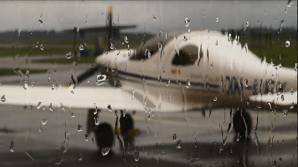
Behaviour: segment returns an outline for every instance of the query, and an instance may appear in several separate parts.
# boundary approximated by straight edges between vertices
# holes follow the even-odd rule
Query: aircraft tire
[[[131,115],[129,114],[125,114],[125,116],[121,116],[120,121],[119,119],[120,123],[120,128],[121,134],[123,138],[125,148],[128,148],[128,146],[133,146],[135,133],[134,132],[134,121]]]
[[[251,131],[252,123],[251,116],[246,112],[244,108],[242,109],[238,109],[235,114],[233,118],[233,126],[236,133],[236,141],[240,141],[249,140],[249,135]],[[247,136],[246,134],[247,132]]]
[[[100,123],[99,125],[95,127],[95,135],[96,143],[99,149],[100,149],[108,147],[108,148],[112,148],[114,141],[114,132],[110,124],[106,123]]]

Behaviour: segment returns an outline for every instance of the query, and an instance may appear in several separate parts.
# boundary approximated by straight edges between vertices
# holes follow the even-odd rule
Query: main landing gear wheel
[[[94,131],[95,133],[95,137],[98,148],[103,152],[103,148],[104,149],[109,151],[112,147],[114,142],[114,132],[110,124],[106,123],[101,123],[97,126],[96,126]]]
[[[123,116],[123,112],[121,110],[121,116],[119,122],[120,120],[120,129],[122,137],[123,137],[124,145],[125,148],[128,148],[128,146],[133,146],[134,142],[135,131],[134,126],[134,122],[132,116],[128,114],[125,114],[125,116]]]
[[[233,118],[233,126],[236,133],[236,141],[242,141],[247,140],[249,139],[249,135],[251,131],[252,123],[250,115],[246,112],[244,108],[242,109],[237,109],[237,110]]]

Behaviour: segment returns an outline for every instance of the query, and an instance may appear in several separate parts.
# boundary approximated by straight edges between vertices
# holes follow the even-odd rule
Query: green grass
[[[55,64],[53,63],[62,64],[71,64],[76,61],[79,64],[90,64],[94,63],[95,57],[91,56],[88,57],[74,58],[69,59],[63,58],[42,59],[36,60],[32,60],[33,63],[48,63]]]
[[[16,75],[20,75],[16,73],[16,71],[15,73],[13,69],[5,68],[0,68],[0,76]],[[48,71],[45,69],[43,70],[31,69],[29,75],[32,74],[42,73],[46,73]],[[21,69],[21,71],[25,76],[26,72],[26,69]]]

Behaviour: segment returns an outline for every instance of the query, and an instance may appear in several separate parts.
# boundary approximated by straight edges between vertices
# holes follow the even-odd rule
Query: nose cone
[[[119,50],[111,51],[107,53],[104,53],[98,56],[95,61],[96,64],[99,65],[106,67],[108,66],[109,68],[116,69],[122,66],[128,59],[129,58],[126,53],[127,53],[127,50],[125,49],[123,50]]]

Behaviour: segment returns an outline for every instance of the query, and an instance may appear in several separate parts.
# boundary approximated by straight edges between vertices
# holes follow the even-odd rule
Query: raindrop
[[[82,126],[79,124],[78,123],[77,131],[80,132],[82,131]]]
[[[52,105],[52,103],[50,103],[49,108],[50,111],[53,112]]]
[[[292,87],[290,91],[291,93],[292,96],[294,93],[294,91]]]
[[[6,98],[4,94],[1,98],[1,101],[4,102],[6,101]]]
[[[103,149],[102,147],[101,152],[103,156],[109,155],[108,154],[110,150],[110,148],[108,147],[104,148]]]
[[[168,86],[169,86],[171,81],[169,77],[167,84],[165,85]]]
[[[249,27],[249,21],[247,19],[246,23],[246,27]]]
[[[191,84],[188,78],[185,88],[186,87],[188,90],[190,88]]]
[[[158,42],[158,49],[161,50],[162,50],[163,46],[162,47],[162,43]]]
[[[248,46],[246,42],[245,45],[244,45],[246,53],[247,53],[248,49]]]
[[[183,41],[187,41],[188,40],[186,36],[183,36]]]
[[[192,30],[188,29],[188,33],[192,32],[190,31]]]
[[[175,134],[171,137],[173,137],[173,141],[177,141],[177,135]]]
[[[97,87],[98,86],[105,84],[107,80],[107,76],[105,75],[97,75],[96,80]]]
[[[41,120],[42,125],[46,125],[47,121],[48,120],[45,119]]]
[[[39,132],[41,133],[42,132],[42,128],[40,126],[39,128]]]
[[[213,101],[217,101],[217,97],[214,97]]]
[[[213,63],[211,64],[210,65],[210,69],[214,68],[213,67]]]
[[[40,46],[40,50],[42,50],[43,52],[44,48],[43,44],[42,43]]]
[[[79,45],[79,50],[84,50],[84,45],[82,44]]]
[[[156,19],[157,19],[155,15],[153,15],[153,20],[156,21]]]
[[[217,23],[219,20],[219,18],[217,16],[215,20]]]
[[[286,41],[285,44],[286,47],[289,47],[290,45],[290,41]]]
[[[38,21],[40,27],[41,25],[42,27],[43,22],[40,18]]]
[[[217,47],[218,43],[218,40],[216,40],[215,44]]]
[[[132,100],[134,100],[135,89],[133,89],[132,94]]]
[[[189,18],[185,18],[184,23],[185,23],[185,27],[189,27],[190,23],[190,19]]]
[[[281,100],[284,101],[284,95],[281,95]]]
[[[176,148],[178,149],[181,149],[181,146],[182,140],[180,140],[178,141],[177,142]]]
[[[90,138],[92,139],[92,144],[94,144],[94,137]]]
[[[113,50],[115,48],[113,43],[110,42],[110,49]]]
[[[286,9],[285,7],[285,13],[289,12],[288,11],[287,7]]]
[[[73,112],[71,114],[71,118],[74,118],[75,116]]]
[[[125,43],[129,43],[128,37],[126,35],[124,38]]]
[[[65,59],[71,59],[72,57],[72,53],[70,52],[68,52],[65,57],[67,58]]]
[[[10,143],[10,152],[14,152],[13,146],[14,148],[14,142],[12,140]]]
[[[286,116],[288,115],[288,111],[287,110],[283,110],[283,115]]]
[[[88,135],[89,134],[85,133],[85,141],[88,141]]]
[[[42,102],[38,102],[37,107],[37,109],[40,109],[41,107]]]
[[[111,112],[112,112],[112,108],[110,104],[107,106],[107,109]]]
[[[82,159],[82,153],[79,153],[77,156],[79,161],[82,161],[83,157]]]
[[[294,107],[294,103],[293,101],[290,107],[290,109],[293,109]]]
[[[28,85],[26,80],[23,85],[24,90],[27,90],[29,86]]]
[[[136,151],[134,153],[134,158],[136,162],[139,161],[139,153],[140,152]]]

